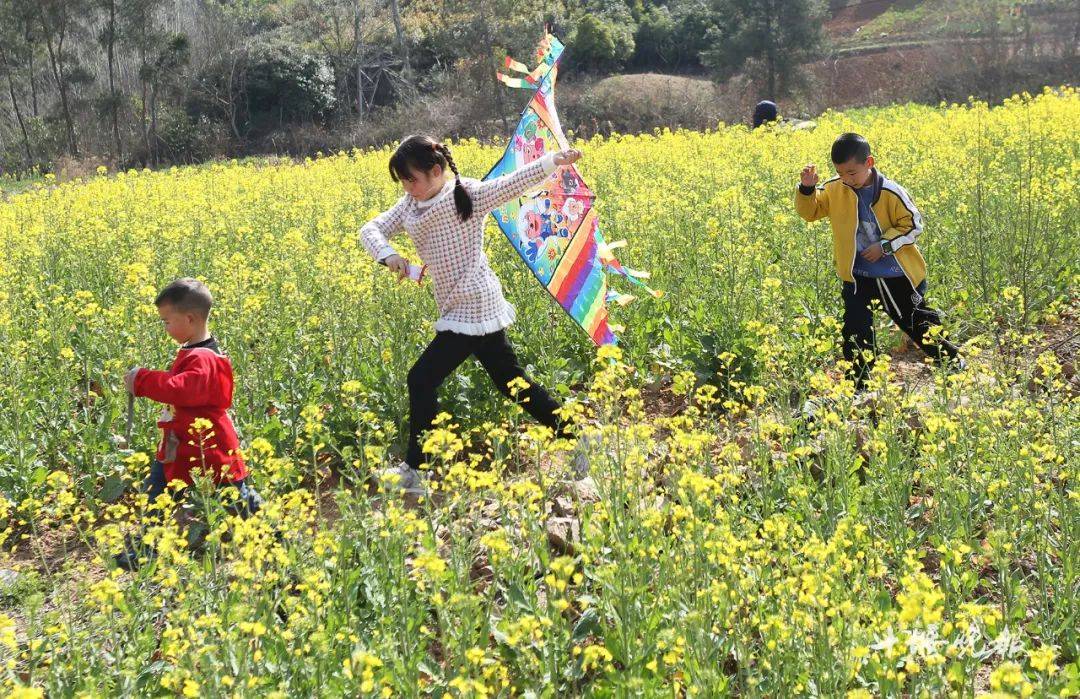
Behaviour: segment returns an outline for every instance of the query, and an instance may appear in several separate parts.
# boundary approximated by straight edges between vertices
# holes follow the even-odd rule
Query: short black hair
[[[866,138],[856,133],[848,132],[840,135],[832,144],[831,157],[834,164],[839,164],[847,162],[853,158],[860,163],[865,163],[871,154],[870,145]]]
[[[207,286],[202,282],[193,278],[180,278],[170,283],[159,293],[154,302],[155,306],[170,305],[182,312],[188,312],[195,313],[204,320],[208,318],[213,302],[212,296]]]

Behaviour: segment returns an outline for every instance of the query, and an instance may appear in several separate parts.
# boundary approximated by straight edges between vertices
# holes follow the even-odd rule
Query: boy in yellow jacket
[[[938,361],[949,361],[959,368],[964,367],[956,346],[940,338],[926,338],[930,328],[941,324],[941,313],[926,305],[926,264],[915,242],[922,231],[922,217],[905,189],[876,170],[868,141],[856,133],[844,133],[833,143],[831,155],[837,174],[818,188],[819,176],[813,163],[803,169],[795,199],[796,211],[809,223],[829,216],[833,235],[833,251],[837,274],[842,279],[843,319],[843,355],[853,366],[853,379],[860,390],[870,367],[863,351],[873,352],[875,341],[871,303],[876,299],[882,304],[893,322],[927,354]]]

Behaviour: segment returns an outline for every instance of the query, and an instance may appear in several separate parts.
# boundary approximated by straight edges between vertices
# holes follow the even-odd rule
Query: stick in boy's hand
[[[815,164],[808,164],[801,172],[801,176],[800,181],[803,186],[808,187],[812,187],[816,186],[820,178],[817,173]]]
[[[134,393],[129,391],[127,403],[127,418],[125,436],[126,445],[130,448],[133,428],[134,406]]]

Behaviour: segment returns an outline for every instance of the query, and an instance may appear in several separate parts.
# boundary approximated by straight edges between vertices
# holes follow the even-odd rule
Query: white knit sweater
[[[408,233],[433,282],[435,300],[441,315],[435,325],[435,331],[449,331],[469,335],[483,335],[504,329],[515,320],[514,308],[504,299],[500,282],[491,269],[483,247],[485,220],[491,211],[543,182],[556,169],[553,152],[511,174],[488,181],[461,179],[473,202],[473,215],[464,223],[457,214],[454,201],[454,180],[450,179],[434,198],[421,202],[406,194],[394,206],[363,226],[359,235],[365,248],[379,263],[397,252],[387,240],[402,229]]]

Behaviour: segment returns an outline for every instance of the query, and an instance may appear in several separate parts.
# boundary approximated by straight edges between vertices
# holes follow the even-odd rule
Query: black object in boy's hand
[[[134,406],[134,394],[130,392],[128,394],[125,438],[127,446],[130,448],[132,438]]]

